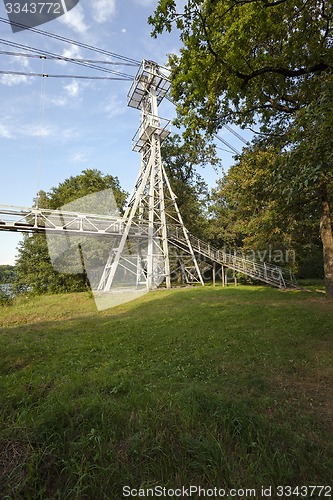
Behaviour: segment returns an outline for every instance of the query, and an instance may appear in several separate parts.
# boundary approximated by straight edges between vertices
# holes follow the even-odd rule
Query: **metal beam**
[[[35,232],[43,232],[77,234],[113,236],[123,234],[124,228],[124,222],[122,218],[110,216],[105,216],[97,214],[88,214],[72,212],[68,212],[60,210],[40,209],[4,205],[0,207],[0,231]]]

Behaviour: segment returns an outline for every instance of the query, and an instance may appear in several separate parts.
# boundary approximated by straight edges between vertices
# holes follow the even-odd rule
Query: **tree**
[[[161,152],[164,166],[170,182],[173,191],[177,198],[177,204],[186,227],[191,233],[200,238],[205,238],[207,234],[208,223],[207,218],[207,209],[209,194],[207,185],[202,177],[196,170],[198,167],[202,168],[208,165],[211,167],[217,167],[221,161],[216,157],[216,151],[213,145],[204,141],[202,137],[198,137],[196,141],[183,141],[178,134],[174,134],[166,140],[163,144]]]
[[[285,184],[281,185],[282,191],[278,182],[276,164],[281,161],[278,152],[272,147],[266,150],[253,147],[244,151],[239,157],[236,163],[219,182],[217,188],[213,190],[212,218],[211,223],[211,236],[219,245],[224,244],[231,247],[241,247],[245,252],[265,260],[272,259],[277,264],[291,266],[302,277],[318,277],[318,266],[316,262],[321,249],[319,234],[315,223],[316,219],[313,205],[309,204],[302,198],[292,207],[286,204],[284,194]],[[318,260],[322,267],[322,258]]]
[[[84,273],[76,274],[69,274],[56,271],[52,265],[49,255],[45,234],[25,235],[18,248],[18,258],[16,264],[16,271],[15,286],[17,291],[28,291],[35,294],[50,293],[57,293],[87,290],[87,278]],[[75,200],[80,199],[88,194],[97,193],[106,189],[112,188],[116,200],[119,204],[119,210],[123,213],[126,197],[126,193],[121,189],[118,179],[110,175],[104,175],[99,170],[87,169],[77,176],[68,178],[57,187],[52,188],[49,194],[41,191],[35,201],[39,207],[56,209]],[[97,207],[107,213],[108,207]],[[94,252],[93,243],[89,251]],[[105,241],[105,246],[109,245],[108,241]],[[96,255],[97,262],[100,256]]]
[[[15,288],[18,293],[27,292],[39,295],[46,293],[58,293],[82,291],[87,289],[83,275],[58,273],[53,267],[50,260],[45,234],[24,235],[24,239],[19,243],[18,250],[18,257],[16,265],[16,277],[14,283]]]
[[[317,178],[315,193],[317,205],[321,208],[319,215],[325,266],[326,293],[328,297],[333,298],[333,245],[330,200],[326,178],[331,163],[327,155],[322,155],[319,163],[314,151],[319,151],[305,136],[305,129],[309,132],[311,139],[315,140],[315,129],[310,126],[311,119],[316,115],[323,127],[331,127],[331,114],[328,107],[320,107],[319,103],[323,100],[333,67],[333,42],[332,33],[333,3],[320,0],[190,0],[186,1],[183,13],[176,12],[176,0],[159,0],[158,7],[149,21],[153,26],[154,37],[165,29],[170,31],[174,25],[181,30],[181,39],[184,45],[179,56],[170,56],[173,99],[177,102],[179,122],[197,133],[201,129],[214,134],[224,123],[233,122],[244,126],[252,126],[260,120],[260,131],[266,138],[266,144],[273,143],[280,148],[282,159],[287,159],[285,144],[297,141],[293,153],[306,151],[305,142],[311,150],[307,169],[312,174],[304,176],[303,166],[299,162],[294,170],[294,184],[298,184],[299,192],[307,192],[310,178]]]
[[[6,305],[10,304],[12,299],[11,294],[12,290],[11,289],[11,285],[15,278],[15,270],[14,266],[8,265],[0,265],[0,306]]]
[[[277,163],[276,174],[279,178],[279,185],[283,195],[289,207],[301,204],[301,213],[307,206],[307,211],[311,213],[314,219],[320,220],[320,233],[323,249],[324,271],[327,295],[333,298],[333,242],[331,209],[333,201],[333,139],[332,135],[333,121],[332,101],[333,97],[333,76],[329,75],[321,84],[316,95],[307,108],[298,111],[288,136],[285,142],[285,148]]]
[[[256,250],[264,248],[268,244],[281,244],[280,234],[281,230],[276,220],[278,212],[277,201],[272,199],[272,175],[271,168],[276,156],[275,150],[265,151],[247,149],[238,158],[237,162],[233,165],[219,182],[217,188],[213,190],[212,197],[213,202],[211,209],[213,216],[211,223],[211,236],[221,244],[230,246]]]
[[[118,178],[111,175],[105,174],[95,169],[87,169],[82,171],[82,173],[74,177],[72,176],[67,179],[57,187],[53,187],[48,195],[48,208],[57,209],[64,205],[90,194],[100,192],[107,189],[112,189],[117,207],[121,214],[123,213],[127,196],[126,192],[122,190]],[[99,213],[110,213],[110,206],[100,207],[98,207]],[[86,212],[90,207],[84,207]],[[92,208],[96,211],[97,207]],[[114,207],[111,207],[111,212]]]
[[[178,113],[182,122],[215,132],[228,120],[244,125],[255,123],[258,113],[262,124],[276,122],[277,117],[286,118],[311,100],[318,86],[317,77],[329,73],[333,68],[332,24],[333,3],[316,0],[201,0],[187,0],[183,13],[176,13],[176,0],[160,0],[155,14],[149,18],[155,37],[165,29],[170,31],[174,25],[181,31],[180,35],[183,45],[179,56],[173,54],[169,60],[172,70],[172,94],[178,105]]]
[[[12,282],[15,276],[15,270],[14,266],[8,265],[0,265],[0,283],[3,284],[8,284]]]

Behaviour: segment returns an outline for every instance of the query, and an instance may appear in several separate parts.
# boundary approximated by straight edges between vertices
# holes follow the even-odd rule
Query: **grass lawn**
[[[206,287],[152,292],[133,302],[99,313],[87,293],[20,299],[14,305],[0,309],[0,498],[17,499],[121,499],[125,484],[137,489],[160,485],[170,488],[193,485],[204,487],[256,489],[256,499],[262,487],[285,485],[331,485],[333,466],[333,305],[321,293],[300,291],[281,291],[264,287]],[[255,498],[244,493],[235,498]]]

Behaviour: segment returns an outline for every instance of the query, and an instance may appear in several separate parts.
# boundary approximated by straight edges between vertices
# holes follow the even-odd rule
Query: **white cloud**
[[[46,104],[51,105],[62,107],[66,105],[68,102],[67,98],[63,96],[56,97],[52,96],[46,96],[45,99]]]
[[[34,78],[27,75],[13,74],[3,74],[0,79],[0,82],[4,85],[8,86],[12,86],[21,84],[30,83]],[[9,63],[9,71],[18,72],[22,72],[24,73],[29,71],[30,67],[28,59],[22,56],[18,57],[16,56],[10,58]]]
[[[80,4],[76,6],[76,7],[68,12],[64,15],[59,18],[59,21],[65,24],[76,32],[82,34],[87,31],[88,27],[85,23],[85,18],[84,11]]]
[[[0,137],[4,138],[8,138],[9,139],[13,137],[7,126],[0,124]]]
[[[70,97],[74,97],[78,96],[79,92],[79,85],[77,81],[75,80],[71,80],[73,81],[69,84],[64,86],[64,88],[67,92]]]
[[[19,63],[22,68],[30,68],[30,67],[29,63],[28,58],[21,56],[15,56],[16,61]]]
[[[71,58],[78,58],[81,56],[80,49],[81,48],[74,44],[70,44],[72,45],[67,49],[64,49],[62,54],[64,57]]]
[[[4,74],[3,76],[2,74],[0,81],[3,85],[10,86],[18,85],[24,83],[29,83],[29,81],[32,78],[25,75],[8,74]]]
[[[54,129],[50,126],[46,125],[41,127],[40,125],[35,125],[31,124],[31,125],[21,127],[20,131],[22,135],[32,137],[38,137],[40,136],[45,137],[49,137],[53,135],[54,135]]]
[[[89,160],[83,152],[74,152],[70,157],[70,162],[73,163],[85,163]]]
[[[71,141],[80,137],[80,134],[78,130],[77,129],[69,128],[65,128],[58,132],[57,134],[58,140],[59,138],[62,142],[66,142]]]
[[[155,5],[157,6],[158,0],[135,0],[137,4],[141,5],[145,7],[149,7]]]
[[[107,113],[109,117],[113,117],[118,116],[126,112],[126,104],[116,96],[112,94],[111,94],[104,100],[103,105],[103,110]]]
[[[72,59],[70,58],[82,58],[81,51],[80,53],[80,48],[76,45],[72,44],[68,49],[64,49],[61,55],[66,58]],[[56,62],[63,65],[69,64],[66,61],[60,60]]]
[[[122,28],[121,31],[122,33],[126,33],[127,32],[126,28]]]
[[[18,128],[17,131],[20,136],[33,137],[47,137],[53,142],[66,143],[78,138],[80,135],[77,129],[69,128],[61,128],[57,126],[53,125],[43,125],[42,128],[39,124],[35,124],[26,124],[23,126]]]
[[[64,106],[71,107],[77,107],[82,101],[82,90],[86,89],[92,86],[90,82],[79,81],[74,79],[69,83],[63,86],[63,91],[57,95],[46,95],[45,100],[46,104],[51,106],[64,107]]]
[[[93,2],[93,6],[92,15],[94,20],[98,23],[103,23],[107,21],[115,15],[116,9],[116,0],[96,0]]]

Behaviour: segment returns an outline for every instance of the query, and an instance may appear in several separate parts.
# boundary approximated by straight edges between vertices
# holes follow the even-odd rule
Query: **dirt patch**
[[[287,379],[280,379],[275,381],[277,386],[285,392],[285,396],[288,401],[298,406],[302,406],[305,412],[311,414],[320,424],[321,429],[333,436],[332,419],[333,421],[333,368],[325,369],[325,373],[311,377],[308,374],[300,379],[292,376]]]
[[[10,493],[7,491],[12,480],[14,475],[15,477],[14,483],[17,484],[23,480],[25,475],[25,469],[24,465],[28,450],[28,444],[16,441],[4,441],[0,448],[0,496]]]

